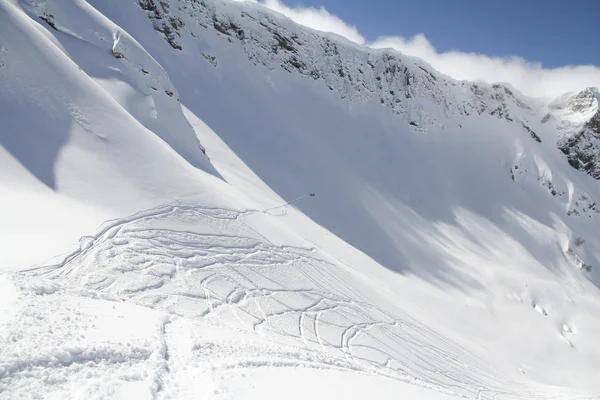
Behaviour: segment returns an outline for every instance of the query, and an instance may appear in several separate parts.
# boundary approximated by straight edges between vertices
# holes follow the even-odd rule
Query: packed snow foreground
[[[599,399],[600,269],[600,95],[594,87],[553,99],[531,99],[504,85],[453,81],[420,61],[392,51],[370,49],[298,25],[258,4],[211,0],[60,0],[0,0],[0,399],[304,399],[308,398],[497,399]],[[317,193],[289,206],[277,207],[312,192]]]

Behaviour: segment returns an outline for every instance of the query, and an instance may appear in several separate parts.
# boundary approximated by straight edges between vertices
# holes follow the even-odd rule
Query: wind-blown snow
[[[588,99],[590,90],[545,104],[503,86],[453,81],[419,60],[392,52],[371,50],[306,29],[255,4],[214,1],[101,1],[0,1],[0,116],[5,123],[0,135],[0,269],[0,363],[0,398],[266,398],[397,397],[442,399],[457,395],[475,399],[598,399],[600,317],[598,211],[599,185],[592,175],[572,167],[558,147],[564,138],[574,138],[594,115],[593,104],[578,110],[572,99]],[[314,191],[317,195],[268,212],[264,211]]]

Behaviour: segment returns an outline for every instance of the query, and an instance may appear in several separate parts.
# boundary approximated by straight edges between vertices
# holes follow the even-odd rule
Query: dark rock
[[[522,123],[521,123],[523,127],[531,136],[531,137],[539,143],[543,142],[542,141],[540,137],[531,129],[526,125]]]
[[[48,24],[53,29],[58,31],[58,29],[55,24],[53,20],[54,16],[51,14],[46,14],[42,16],[39,16],[39,18]]]

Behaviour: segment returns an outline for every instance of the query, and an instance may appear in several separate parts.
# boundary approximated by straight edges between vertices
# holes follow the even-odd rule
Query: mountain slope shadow
[[[172,85],[167,74],[155,60],[129,36],[118,27],[114,27],[110,21],[100,18],[88,9],[82,8],[76,16],[61,15],[56,30],[43,25],[61,46],[61,50],[84,72],[98,84],[138,122],[162,140],[190,164],[197,168],[221,178],[208,159],[203,148],[193,130],[183,115],[176,93],[176,89]],[[118,53],[110,53],[115,36],[118,36]],[[28,15],[35,21],[35,14]],[[64,29],[60,23],[65,23]]]
[[[62,77],[54,70],[57,62],[50,49],[44,47],[48,40],[39,33],[19,22],[15,16],[0,5],[0,37],[11,37],[10,43],[2,44],[7,59],[0,68],[0,118],[2,125],[0,132],[0,145],[4,148],[41,182],[52,189],[57,189],[54,168],[61,149],[68,139],[72,120],[64,99],[68,98],[66,90],[61,84]],[[13,79],[17,75],[22,79]]]
[[[68,139],[71,122],[68,117],[63,111],[49,113],[43,108],[36,104],[26,103],[22,99],[12,102],[3,97],[0,100],[0,117],[4,125],[0,133],[0,144],[32,174],[42,183],[53,190],[57,190],[57,185],[54,168],[61,149]],[[33,119],[31,115],[37,115]]]
[[[195,84],[192,88],[173,74],[173,79],[180,89],[184,105],[211,127],[237,156],[268,185],[284,198],[293,199],[300,193],[317,192],[317,201],[297,203],[297,207],[313,220],[394,272],[415,275],[439,285],[465,290],[482,289],[480,282],[473,278],[478,273],[463,268],[462,260],[470,260],[461,242],[453,242],[444,230],[454,230],[479,258],[478,263],[496,263],[500,259],[510,261],[511,251],[518,251],[520,263],[549,269],[560,254],[539,258],[545,244],[517,245],[527,233],[516,232],[505,216],[507,210],[520,210],[542,224],[553,226],[548,211],[553,206],[539,207],[539,202],[544,201],[543,193],[518,191],[499,163],[505,153],[510,155],[512,143],[500,125],[490,127],[486,135],[479,134],[476,130],[425,135],[411,131],[401,119],[376,104],[354,104],[339,100],[339,94],[324,90],[319,85],[282,71],[264,71],[259,67],[249,66],[250,71],[240,72],[244,66],[228,64],[219,69],[205,69],[194,78]],[[230,110],[235,110],[237,118],[231,118]],[[212,93],[209,99],[201,93]]]

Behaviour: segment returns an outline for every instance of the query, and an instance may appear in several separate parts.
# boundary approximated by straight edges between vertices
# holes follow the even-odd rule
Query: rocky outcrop
[[[138,4],[146,13],[149,19],[152,21],[154,29],[163,34],[167,42],[175,49],[182,50],[182,48],[179,42],[181,35],[179,31],[183,26],[184,24],[181,18],[170,15],[170,5],[168,1],[162,0],[138,0]]]

